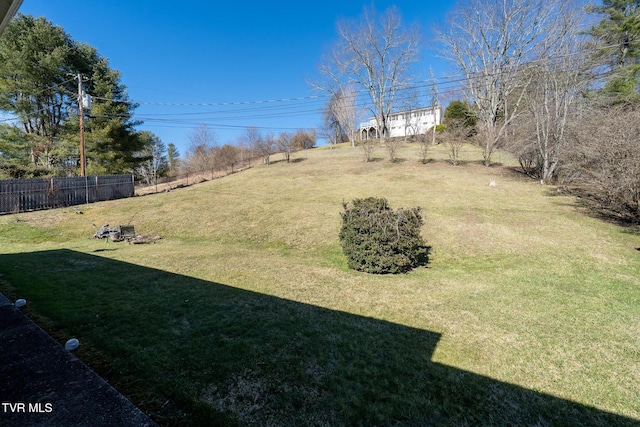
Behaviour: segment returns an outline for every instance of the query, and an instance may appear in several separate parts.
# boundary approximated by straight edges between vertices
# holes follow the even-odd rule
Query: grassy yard
[[[573,199],[519,175],[507,164],[484,168],[474,147],[466,147],[462,167],[449,165],[441,148],[432,150],[433,162],[421,164],[415,147],[404,147],[398,163],[390,163],[381,149],[375,162],[365,163],[359,150],[343,146],[297,153],[293,163],[278,162],[191,187],[160,194],[82,206],[82,215],[66,209],[0,216],[0,290],[8,296],[28,299],[28,312],[61,342],[74,335],[82,344],[76,354],[162,425],[597,425],[640,425],[640,232],[594,219]],[[400,276],[374,276],[348,270],[338,240],[342,202],[369,196],[386,197],[393,208],[422,206],[425,223],[422,233],[431,249],[429,266]],[[138,232],[162,237],[156,244],[131,245],[93,240],[94,225],[132,223]]]

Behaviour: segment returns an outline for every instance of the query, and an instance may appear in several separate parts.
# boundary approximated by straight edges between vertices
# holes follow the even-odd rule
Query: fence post
[[[54,177],[51,177],[50,181],[51,195],[50,201],[46,202],[51,206],[47,206],[50,208],[57,207],[58,203],[58,191],[55,185]]]

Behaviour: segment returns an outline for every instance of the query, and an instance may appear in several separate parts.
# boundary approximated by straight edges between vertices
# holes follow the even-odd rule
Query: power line
[[[307,115],[321,113],[332,95],[325,94],[275,99],[201,103],[184,103],[137,101],[126,99],[121,100],[100,96],[92,96],[94,100],[145,106],[169,107],[173,109],[191,107],[206,107],[211,109],[201,111],[158,113],[149,113],[132,115],[132,113],[105,115],[96,114],[94,117],[129,120],[134,118],[159,125],[177,127],[181,125],[187,126],[204,122],[212,122],[214,126],[225,128],[246,127],[242,126],[218,123],[222,121],[257,120]],[[487,74],[477,73],[468,77],[462,74],[457,74],[415,81],[412,85],[397,90],[394,101],[399,104],[412,98],[415,92],[426,88],[435,86],[445,90],[455,88],[461,83],[475,77],[497,77],[500,73]],[[358,108],[362,109],[369,104],[368,91],[364,89],[357,89],[353,95],[353,99]],[[72,78],[53,86],[41,89],[38,94],[52,89],[61,92],[67,92],[67,96],[72,99],[76,95],[61,85],[74,80]],[[541,62],[539,60],[520,65],[523,70],[539,66]],[[10,118],[0,119],[0,123],[20,120],[20,116],[15,116]],[[582,53],[578,52],[565,55],[561,55],[557,59],[565,58]],[[46,109],[41,109],[28,114],[35,115],[49,110]],[[600,49],[609,49],[618,45],[599,46]],[[216,108],[218,107],[237,107],[235,108]]]
[[[243,101],[222,102],[206,103],[178,103],[160,102],[136,101],[137,104],[145,105],[149,105],[177,107],[188,107],[195,106],[200,107],[204,106],[208,107],[215,106],[248,105],[266,104],[284,102],[300,101],[312,99],[317,99],[325,96],[316,95],[314,96],[310,96],[290,98],[286,98],[265,100]],[[103,100],[107,100],[114,101],[110,99],[96,96],[92,98]]]

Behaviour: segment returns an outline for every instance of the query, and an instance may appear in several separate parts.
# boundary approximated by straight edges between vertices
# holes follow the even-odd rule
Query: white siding
[[[396,137],[417,134],[423,134],[428,132],[433,126],[441,123],[441,107],[437,106],[435,107],[423,108],[410,111],[397,112],[390,115],[387,125],[389,132],[389,136]],[[366,122],[360,124],[361,135],[371,135],[377,133],[377,124],[374,116]]]

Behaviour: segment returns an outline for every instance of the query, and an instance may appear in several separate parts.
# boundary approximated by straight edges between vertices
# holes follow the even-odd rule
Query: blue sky
[[[145,122],[138,129],[152,131],[166,143],[175,143],[182,154],[187,151],[189,133],[202,122],[215,131],[221,144],[233,143],[245,127],[254,126],[275,133],[319,126],[324,98],[310,98],[321,93],[311,91],[306,81],[314,77],[322,55],[336,38],[335,23],[340,18],[357,18],[366,3],[330,0],[311,2],[272,0],[268,1],[120,0],[78,2],[67,0],[24,0],[19,12],[45,18],[60,26],[76,40],[90,44],[108,59],[111,67],[120,71],[131,99],[140,103],[134,115]],[[423,0],[419,1],[376,1],[375,8],[381,11],[394,4],[398,7],[405,23],[418,22],[427,42],[432,38],[431,28],[446,19],[446,14],[455,2]],[[426,79],[430,66],[438,78],[449,72],[427,47],[422,53],[419,66]],[[293,101],[262,102],[292,98],[304,98]]]

